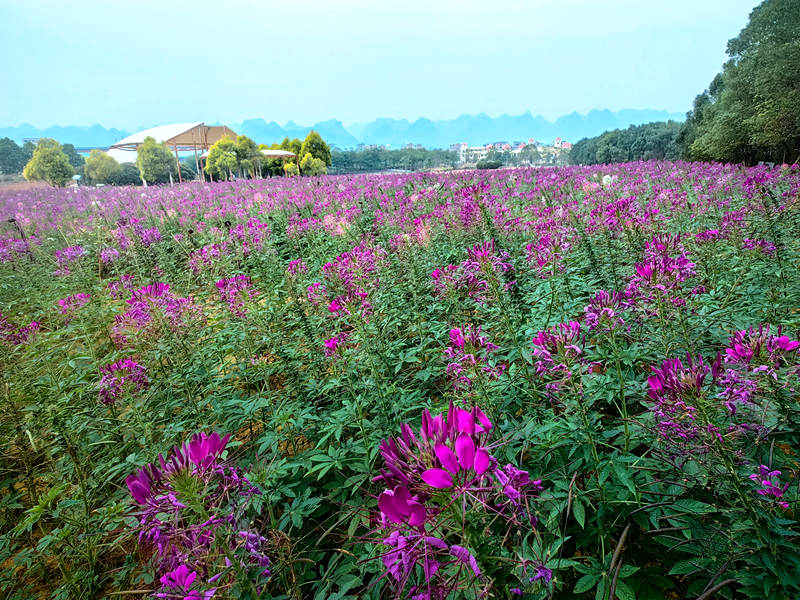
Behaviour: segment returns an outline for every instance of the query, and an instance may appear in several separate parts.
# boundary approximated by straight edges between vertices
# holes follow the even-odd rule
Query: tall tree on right
[[[751,12],[748,24],[737,37],[728,41],[727,52],[729,59],[707,89],[697,97],[677,141],[688,159],[754,163],[761,160],[777,162],[793,162],[800,159],[800,0],[765,0]]]

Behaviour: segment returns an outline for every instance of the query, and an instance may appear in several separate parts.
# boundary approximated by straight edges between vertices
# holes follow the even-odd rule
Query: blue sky
[[[436,0],[308,0],[275,2],[271,0],[79,0],[72,2],[44,0],[0,0],[0,52],[3,74],[0,89],[0,125],[87,125],[95,123],[132,130],[164,123],[200,120],[233,123],[250,118],[309,124],[334,117],[348,124],[382,117],[439,119],[484,112],[492,116],[530,111],[548,118],[599,108],[650,108],[684,112],[722,67],[726,42],[744,27],[755,0],[673,0],[669,3],[644,0]]]

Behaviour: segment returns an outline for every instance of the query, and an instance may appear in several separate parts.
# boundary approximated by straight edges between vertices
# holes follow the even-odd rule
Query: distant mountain
[[[258,143],[270,144],[282,141],[285,137],[302,139],[314,128],[330,145],[342,148],[355,148],[360,144],[389,146],[395,148],[411,143],[433,148],[445,148],[454,143],[465,142],[471,145],[480,145],[501,141],[523,141],[531,138],[548,144],[558,137],[573,142],[611,130],[657,121],[672,120],[683,121],[685,114],[649,109],[625,109],[617,111],[603,110],[591,110],[586,116],[573,112],[551,122],[540,116],[534,116],[528,111],[520,115],[503,115],[490,117],[484,113],[473,115],[461,115],[453,119],[432,120],[422,117],[412,122],[405,119],[380,118],[367,123],[359,123],[346,127],[338,120],[332,119],[309,126],[300,125],[291,121],[282,126],[274,121],[268,122],[261,118],[250,119],[238,124],[228,125],[236,132],[250,137]],[[9,137],[19,143],[25,138],[51,137],[63,143],[71,143],[78,147],[107,146],[130,134],[116,129],[106,129],[99,125],[87,127],[56,126],[41,130],[27,124],[16,127],[0,128],[0,137]]]
[[[23,124],[17,127],[0,127],[0,138],[7,137],[21,144],[24,139],[47,137],[55,139],[62,143],[70,143],[77,147],[89,147],[93,146],[106,147],[131,134],[127,131],[115,129],[107,129],[97,123],[91,126],[52,126],[42,130],[28,124]]]

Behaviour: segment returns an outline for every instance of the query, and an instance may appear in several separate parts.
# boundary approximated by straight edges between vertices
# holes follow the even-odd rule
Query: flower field
[[[0,589],[4,598],[250,598],[333,599],[558,598],[631,599],[796,598],[800,595],[800,444],[800,168],[651,162],[607,166],[277,179],[141,188],[36,189],[0,192],[0,424],[4,441],[0,490]]]

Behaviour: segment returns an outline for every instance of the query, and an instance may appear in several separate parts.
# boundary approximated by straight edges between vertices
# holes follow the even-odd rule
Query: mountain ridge
[[[583,138],[596,136],[606,131],[655,121],[670,120],[683,121],[685,114],[653,109],[623,109],[616,111],[605,109],[593,109],[584,115],[574,111],[551,121],[528,110],[518,115],[503,114],[493,118],[482,112],[474,115],[464,114],[454,118],[433,120],[423,117],[413,120],[382,117],[363,123],[355,123],[345,127],[341,121],[333,118],[308,126],[300,125],[291,120],[284,125],[258,117],[228,125],[238,133],[247,135],[259,143],[278,143],[285,137],[302,139],[314,128],[330,145],[342,148],[354,148],[361,144],[370,145],[388,145],[393,148],[408,144],[418,144],[431,148],[446,148],[455,143],[481,145],[499,141],[523,141],[531,138],[548,144],[558,137],[574,143]],[[0,127],[0,138],[8,137],[20,144],[24,138],[51,137],[63,143],[71,143],[78,147],[106,147],[130,134],[126,131],[95,124],[89,126],[55,125],[42,129],[24,123],[15,127]]]

